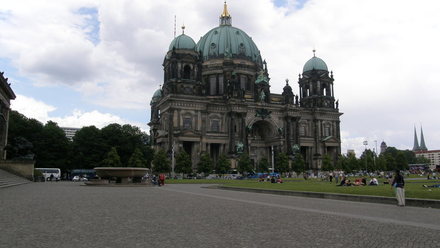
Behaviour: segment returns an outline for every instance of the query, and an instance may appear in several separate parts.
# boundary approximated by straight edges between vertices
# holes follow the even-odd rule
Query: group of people
[[[374,177],[371,178],[367,185],[367,180],[364,176],[364,178],[358,178],[353,182],[349,179],[344,176],[343,175],[341,182],[336,186],[364,186],[368,185],[371,186],[375,186],[379,185],[379,184],[378,180]]]
[[[396,170],[394,176],[391,181],[391,185],[395,190],[397,201],[397,205],[402,207],[405,206],[405,192],[404,188],[405,184],[404,178],[401,174],[399,170]],[[378,180],[374,177],[371,178],[368,184],[366,178],[359,178],[352,182],[348,178],[344,177],[342,177],[342,179],[339,185],[336,186],[363,186],[367,185],[374,186],[380,185],[379,184]]]
[[[160,186],[164,186],[165,182],[165,175],[163,174],[158,175],[160,176],[153,175],[152,178],[152,184],[155,185]]]
[[[268,181],[268,182],[270,181],[272,183],[283,183],[283,182],[282,178],[278,175],[279,176],[272,176],[268,175],[267,177],[261,177],[257,180],[260,182]]]

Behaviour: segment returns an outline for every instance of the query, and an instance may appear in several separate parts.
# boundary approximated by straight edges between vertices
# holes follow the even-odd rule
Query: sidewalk
[[[273,194],[295,196],[303,197],[320,198],[350,201],[365,202],[386,204],[397,205],[397,200],[393,197],[369,196],[365,195],[339,194],[335,193],[309,192],[301,191],[274,190],[249,188],[233,187],[219,185],[215,188],[226,190],[244,191],[248,192],[269,194]],[[420,207],[431,208],[436,208],[440,209],[440,200],[420,199],[406,198],[406,206]]]

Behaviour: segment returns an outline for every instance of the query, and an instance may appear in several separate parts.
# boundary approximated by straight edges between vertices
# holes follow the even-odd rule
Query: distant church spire
[[[426,151],[428,150],[425,144],[423,132],[422,126],[421,128],[421,140],[419,149],[422,151]]]
[[[420,146],[419,145],[416,131],[416,127],[414,125],[414,140],[413,151],[417,151],[420,150]]]
[[[228,11],[227,6],[226,0],[224,3],[224,8],[222,13],[220,17],[220,25],[229,25],[230,27],[231,23],[231,16]]]

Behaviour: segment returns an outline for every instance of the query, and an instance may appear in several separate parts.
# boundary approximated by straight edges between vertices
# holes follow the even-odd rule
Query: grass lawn
[[[305,180],[301,178],[295,179],[284,179],[284,183],[280,184],[273,184],[269,182],[258,182],[257,179],[239,180],[206,179],[194,179],[172,180],[167,180],[166,183],[186,184],[190,183],[197,184],[223,184],[224,186],[241,187],[251,188],[272,189],[298,191],[321,192],[363,195],[370,195],[391,197],[395,196],[393,188],[389,185],[384,185],[383,181],[379,180],[379,186],[362,186],[340,187],[333,183],[313,179]],[[423,187],[424,184],[429,185],[440,184],[440,181],[436,180],[414,180],[416,181],[407,180],[405,186],[405,193],[407,198],[412,198],[435,199],[440,200],[440,188],[427,188]]]

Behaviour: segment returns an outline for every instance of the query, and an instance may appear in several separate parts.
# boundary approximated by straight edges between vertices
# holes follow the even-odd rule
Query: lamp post
[[[377,170],[376,163],[377,149],[377,140],[374,140],[375,144],[375,150],[373,158],[374,160],[374,166]]]
[[[272,159],[271,163],[272,161],[272,173],[274,173],[274,150],[272,145],[271,148],[271,158],[272,156],[271,161]]]
[[[364,151],[365,159],[365,166],[366,172],[368,170],[367,167],[367,153],[366,153],[368,142],[366,139],[363,143],[363,144],[365,147],[365,153]]]
[[[175,142],[173,142],[172,149],[172,156],[171,154],[172,158],[172,168],[171,177],[174,178],[175,176],[175,170],[174,172],[175,166],[175,159],[174,152],[175,152],[174,150],[175,146]]]

